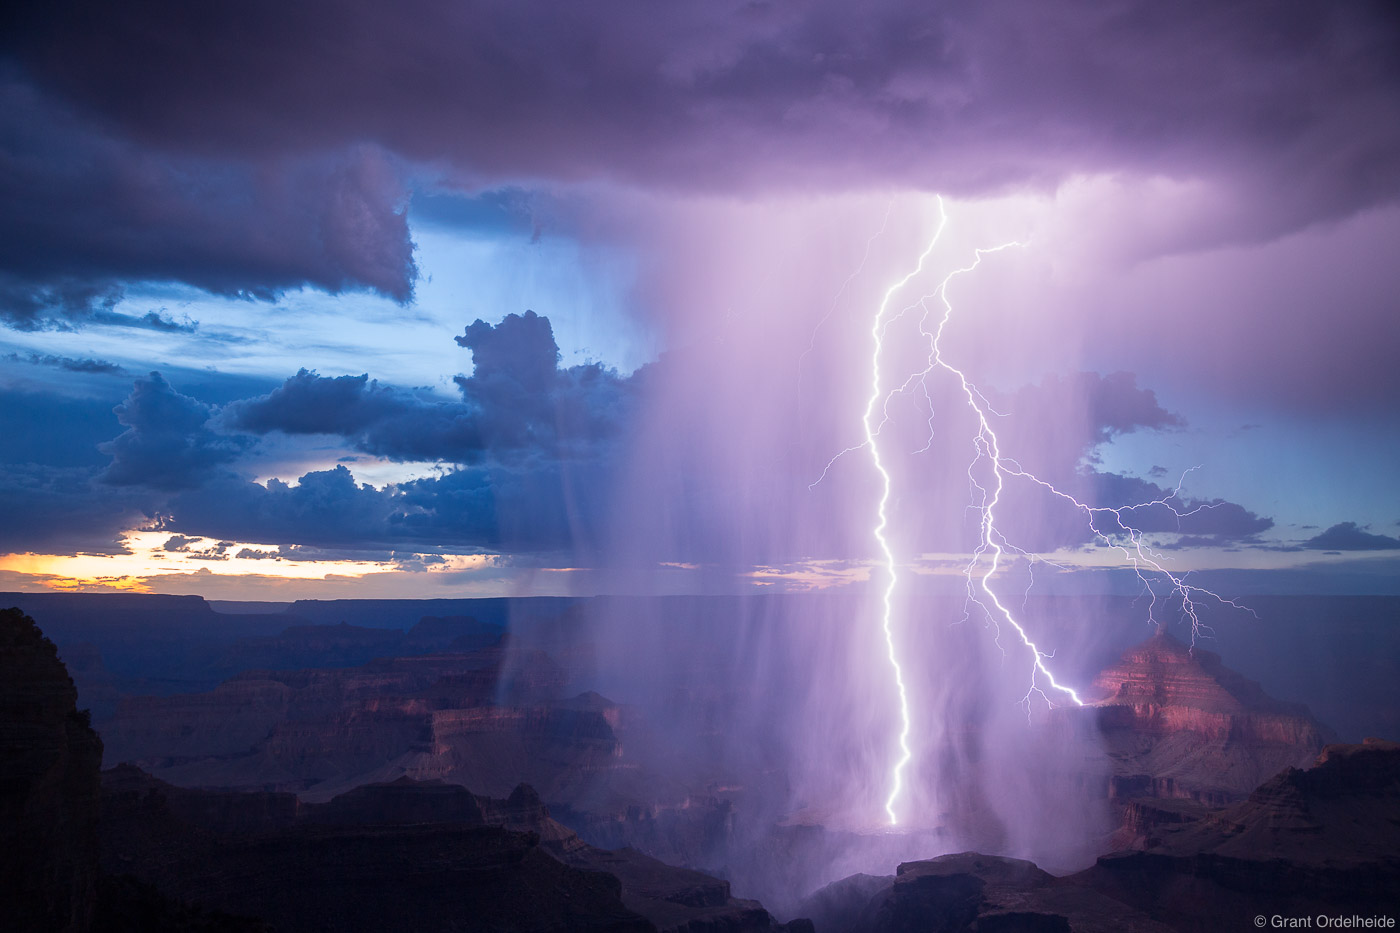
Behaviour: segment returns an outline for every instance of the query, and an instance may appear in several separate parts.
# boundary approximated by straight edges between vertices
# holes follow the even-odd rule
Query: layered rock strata
[[[1073,880],[1145,909],[1183,931],[1207,931],[1247,925],[1255,916],[1394,915],[1394,892],[1400,889],[1400,744],[1370,740],[1362,745],[1333,745],[1325,748],[1312,768],[1287,768],[1259,786],[1246,800],[1174,828],[1159,828],[1156,839],[1144,851],[1109,854]]]
[[[1333,735],[1302,706],[1279,701],[1267,695],[1258,684],[1225,667],[1216,654],[1183,644],[1164,631],[1125,653],[1119,663],[1101,673],[1095,685],[1104,698],[1091,703],[1086,712],[1095,717],[1111,764],[1109,795],[1115,798],[1184,798],[1215,807],[1245,798],[1260,782],[1285,767],[1299,767],[1312,761]]]

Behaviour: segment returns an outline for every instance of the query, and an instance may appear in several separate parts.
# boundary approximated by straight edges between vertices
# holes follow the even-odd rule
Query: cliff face
[[[1090,705],[1088,712],[1096,717],[1112,766],[1110,796],[1121,798],[1146,797],[1187,798],[1209,805],[1222,805],[1244,798],[1262,781],[1283,768],[1309,764],[1333,735],[1313,718],[1305,707],[1270,698],[1256,683],[1225,667],[1217,655],[1199,648],[1191,649],[1162,631],[1148,641],[1129,650],[1117,664],[1101,673],[1095,684],[1104,698]]]
[[[105,726],[110,763],[134,761],[175,785],[292,791],[319,803],[360,784],[390,781],[400,776],[451,781],[494,795],[506,795],[521,781],[537,786],[550,800],[571,803],[596,783],[596,777],[626,770],[618,729],[626,727],[620,708],[594,693],[570,699],[559,697],[565,674],[544,655],[525,653],[512,659],[509,683],[502,685],[503,646],[492,644],[472,651],[381,659],[354,668],[244,672],[205,694],[124,698],[113,721]]]
[[[1362,745],[1329,745],[1309,769],[1288,768],[1261,784],[1246,800],[1174,827],[1162,828],[1146,851],[1117,853],[1099,858],[1097,865],[1075,877],[1075,881],[1147,911],[1184,931],[1206,931],[1243,926],[1254,916],[1381,915],[1393,912],[1393,892],[1400,889],[1400,744],[1370,740]]]
[[[7,929],[80,933],[90,928],[97,889],[97,833],[102,742],[76,707],[77,692],[52,644],[26,615],[15,609],[0,610],[0,902],[5,903]]]

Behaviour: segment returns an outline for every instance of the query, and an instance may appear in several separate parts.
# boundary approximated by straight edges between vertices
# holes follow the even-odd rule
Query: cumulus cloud
[[[183,554],[192,559],[201,560],[223,561],[229,559],[228,552],[235,542],[225,541],[214,542],[206,547],[199,547],[203,539],[187,537],[180,535],[173,535],[165,541],[161,548],[163,552]]]
[[[207,426],[212,407],[177,391],[156,371],[148,377],[136,380],[131,393],[125,401],[114,409],[119,422],[128,430],[98,448],[113,458],[100,479],[113,486],[140,486],[169,491],[198,485],[220,468],[234,460],[247,448],[247,439],[218,434]]]
[[[227,405],[221,420],[232,429],[257,434],[279,431],[288,434],[337,434],[363,452],[398,460],[439,460],[462,463],[519,458],[533,455],[588,454],[619,434],[634,393],[630,378],[596,363],[560,368],[558,350],[549,320],[528,310],[524,315],[509,314],[496,326],[477,320],[456,341],[473,352],[474,372],[456,378],[462,400],[448,401],[429,394],[380,384],[366,375],[325,377],[303,369],[267,395]]]
[[[761,547],[766,558],[794,559],[796,547],[848,548],[822,507],[788,471],[792,465],[746,444],[725,448],[744,457],[719,465],[704,460],[704,437],[689,420],[709,409],[707,399],[691,399],[700,410],[666,412],[667,458],[656,462],[634,460],[641,422],[661,404],[655,388],[678,368],[713,374],[716,359],[708,352],[672,355],[628,377],[595,364],[563,368],[548,319],[527,311],[492,325],[476,320],[456,341],[473,354],[473,371],[457,378],[459,400],[381,384],[364,375],[323,377],[304,369],[269,393],[216,408],[179,392],[157,372],[136,382],[128,399],[114,411],[126,432],[99,447],[111,460],[96,476],[107,485],[132,490],[154,527],[170,534],[165,550],[212,560],[228,558],[232,541],[267,542],[232,556],[305,560],[348,554],[389,556],[394,550],[445,548],[523,553],[571,550],[576,554],[607,552],[610,532],[643,513],[679,532],[680,543],[658,545],[652,553],[723,562],[749,559],[741,547]],[[1129,373],[1059,375],[999,397],[1004,454],[1048,461],[1046,477],[1093,508],[1119,508],[1162,499],[1171,503],[1132,509],[1124,518],[1139,530],[1223,543],[1248,541],[1271,527],[1273,521],[1227,501],[1177,496],[1152,481],[1097,470],[1096,448],[1132,431],[1178,430],[1184,423]],[[236,475],[237,462],[257,436],[276,432],[294,437],[330,435],[369,455],[456,465],[438,475],[376,487],[359,481],[345,465],[259,484]],[[1024,482],[1008,487],[1003,527],[1020,545],[1041,551],[1090,543],[1095,537],[1082,512]],[[736,483],[743,481],[744,496],[764,504],[766,520],[783,527],[812,518],[825,537],[784,532],[771,542],[733,530],[751,511],[735,506]],[[933,520],[920,546],[940,551],[967,547],[966,528]],[[925,482],[952,489],[967,462],[956,458],[918,467]],[[1101,532],[1118,532],[1106,513],[1096,518]],[[777,434],[778,455],[793,457]],[[956,418],[959,408],[950,405],[941,417]]]
[[[466,467],[438,476],[379,488],[358,482],[345,466],[306,473],[293,484],[275,478],[262,485],[226,476],[168,498],[162,508],[158,527],[182,535],[276,542],[281,547],[241,549],[237,557],[303,560],[357,555],[361,559],[387,559],[389,550],[408,546],[534,551],[589,547],[592,533],[604,518],[610,477],[606,466],[561,465],[558,461],[541,461],[513,468]]]
[[[11,392],[0,425],[37,446],[53,465],[17,462],[0,479],[0,502],[10,501],[29,527],[12,529],[11,546],[64,541],[67,548],[111,549],[120,531],[143,525],[170,532],[162,550],[201,559],[228,560],[231,541],[275,542],[279,549],[247,548],[235,556],[292,560],[328,559],[337,554],[387,559],[402,546],[533,551],[589,546],[608,513],[605,505],[616,484],[622,448],[640,382],[595,363],[562,368],[548,319],[526,312],[493,326],[477,320],[458,341],[473,352],[474,372],[458,378],[459,400],[372,382],[367,376],[321,377],[305,369],[266,395],[232,402],[221,409],[181,393],[158,371],[135,381],[128,397],[114,409],[43,394]],[[238,462],[259,436],[275,431],[290,435],[333,435],[374,456],[459,464],[437,476],[379,487],[358,482],[344,465],[259,484],[236,475]],[[61,423],[75,450],[57,450],[42,432]],[[85,513],[91,520],[87,535],[70,535]],[[40,529],[45,509],[53,514],[54,535]],[[125,430],[113,439],[112,414]],[[64,368],[67,357],[38,361]]]

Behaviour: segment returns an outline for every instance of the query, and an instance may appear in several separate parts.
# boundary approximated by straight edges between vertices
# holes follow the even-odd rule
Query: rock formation
[[[731,898],[727,882],[697,872],[674,868],[631,850],[610,852],[590,847],[552,817],[534,790],[522,784],[505,799],[478,797],[459,786],[405,779],[360,787],[323,804],[306,803],[287,793],[244,794],[180,789],[126,765],[104,773],[103,862],[110,870],[126,872],[169,898],[264,919],[284,932],[367,929],[423,933],[471,929],[773,933],[811,928],[779,925],[758,903]]]
[[[90,928],[97,891],[98,774],[103,745],[76,707],[77,692],[52,644],[26,615],[16,609],[0,610],[0,894],[7,930],[82,933]]]
[[[1261,785],[1246,800],[1174,827],[1160,828],[1145,851],[1117,853],[1100,858],[1095,866],[1070,879],[1147,910],[1182,931],[1206,931],[1247,926],[1255,916],[1377,915],[1395,911],[1394,892],[1400,889],[1400,744],[1370,740],[1362,745],[1328,745],[1310,769],[1287,768]]]
[[[1104,696],[1084,711],[1095,716],[1112,766],[1109,793],[1112,798],[1184,798],[1208,805],[1221,805],[1245,798],[1264,779],[1286,767],[1310,763],[1333,735],[1313,719],[1305,707],[1272,699],[1256,684],[1224,666],[1217,655],[1199,648],[1189,648],[1162,629],[1152,638],[1126,652],[1119,663],[1101,673],[1095,685]]]
[[[1198,810],[1173,810],[1177,819],[1154,828],[1154,837],[1143,851],[1122,851],[1101,857],[1093,867],[1068,877],[1054,878],[1028,862],[969,853],[901,864],[895,877],[852,876],[816,892],[802,905],[824,933],[893,933],[899,931],[1144,931],[1203,933],[1267,925],[1274,916],[1298,918],[1346,918],[1348,929],[1361,927],[1351,919],[1394,916],[1394,892],[1400,889],[1400,744],[1369,739],[1364,745],[1328,745],[1309,769],[1286,768],[1259,786],[1245,800],[1201,815]]]
[[[694,866],[714,865],[732,830],[732,803],[707,792],[700,778],[692,786],[661,780],[637,750],[670,754],[674,737],[652,733],[633,711],[592,692],[565,696],[566,676],[558,664],[541,652],[510,648],[497,642],[473,650],[379,659],[353,668],[245,671],[206,693],[122,699],[115,719],[103,725],[108,764],[129,761],[180,787],[295,792],[308,802],[324,802],[366,783],[385,783],[403,777],[460,784],[494,797],[504,797],[520,782],[531,784],[591,843],[607,849],[635,847],[665,861]],[[431,639],[453,633],[453,645],[462,643],[464,621],[423,619],[421,637]]]
[[[818,929],[826,933],[1015,933],[1170,933],[1171,929],[1122,902],[1053,877],[1030,862],[970,852],[902,864],[893,878],[854,876],[821,890],[808,901],[814,906]]]

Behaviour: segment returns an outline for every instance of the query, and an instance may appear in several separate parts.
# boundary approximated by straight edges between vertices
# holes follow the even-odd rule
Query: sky
[[[1384,2],[944,2],[805,3],[251,2],[233,7],[152,0],[118,6],[81,0],[7,8],[0,57],[0,588],[195,593],[221,599],[846,589],[868,585],[882,558],[872,528],[882,486],[870,448],[883,452],[894,560],[931,593],[955,586],[980,536],[971,503],[987,478],[964,388],[946,367],[928,375],[929,322],[945,318],[938,347],[985,407],[1002,453],[1019,471],[997,506],[1008,575],[1050,591],[1116,591],[1124,585],[1124,531],[1101,536],[1103,510],[1132,506],[1133,532],[1163,566],[1233,592],[1400,592],[1400,263],[1400,19]]]

